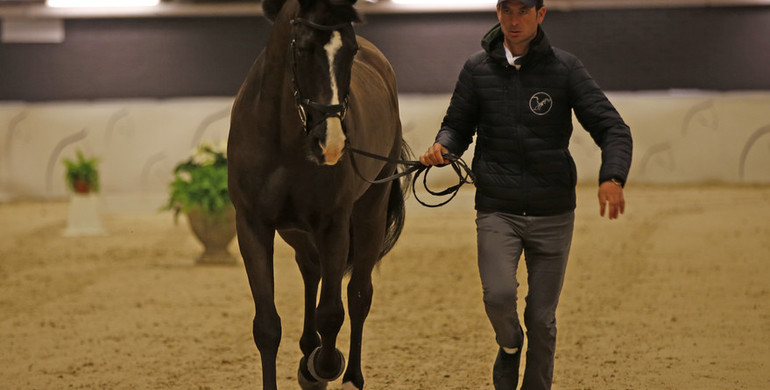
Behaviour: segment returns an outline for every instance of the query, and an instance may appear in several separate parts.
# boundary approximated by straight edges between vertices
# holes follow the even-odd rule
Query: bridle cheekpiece
[[[296,38],[292,38],[290,45],[292,69],[292,82],[293,94],[299,117],[301,121],[306,134],[310,132],[310,129],[328,118],[336,117],[342,122],[346,115],[348,108],[348,95],[343,96],[341,104],[323,104],[302,96],[297,81],[297,55]],[[347,27],[353,27],[350,22],[341,23],[333,25],[324,25],[316,23],[307,19],[297,17],[290,21],[291,25],[296,25],[301,24],[315,30],[332,32],[341,30]],[[314,123],[308,124],[308,120],[307,111],[313,110],[322,114],[321,119]],[[357,43],[354,49],[358,51]]]

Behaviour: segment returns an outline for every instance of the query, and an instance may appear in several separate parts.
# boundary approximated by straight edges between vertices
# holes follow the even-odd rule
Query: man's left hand
[[[600,214],[603,218],[609,204],[609,219],[617,219],[619,215],[624,213],[625,206],[625,202],[623,194],[623,187],[618,183],[611,181],[606,181],[600,184],[598,196],[600,205]]]

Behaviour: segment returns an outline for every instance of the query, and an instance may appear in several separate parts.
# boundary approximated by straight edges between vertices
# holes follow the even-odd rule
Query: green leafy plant
[[[177,165],[174,170],[174,178],[170,185],[170,194],[168,202],[163,210],[173,210],[176,220],[181,212],[188,213],[192,210],[197,209],[206,214],[217,216],[221,216],[226,209],[232,207],[227,188],[227,173],[226,142],[217,145],[207,142],[202,142],[193,152],[189,159]]]
[[[76,160],[65,158],[62,161],[66,168],[66,172],[65,176],[68,187],[76,193],[81,193],[98,192],[100,187],[98,167],[99,159],[95,157],[87,159],[81,150],[76,150]]]

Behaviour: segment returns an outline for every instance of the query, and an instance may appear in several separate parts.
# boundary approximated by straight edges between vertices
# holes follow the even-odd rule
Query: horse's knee
[[[345,311],[341,299],[329,304],[319,304],[319,305],[316,311],[316,321],[319,333],[323,336],[326,333],[337,333],[341,328],[344,321]]]
[[[360,284],[354,284],[352,281],[348,286],[347,298],[348,296],[348,306],[352,316],[367,316],[371,306],[373,293],[373,288],[370,281],[362,285]]]
[[[252,331],[254,340],[257,347],[261,353],[271,353],[276,354],[279,346],[282,334],[280,318],[276,312],[271,315],[255,315],[253,322],[253,326]]]

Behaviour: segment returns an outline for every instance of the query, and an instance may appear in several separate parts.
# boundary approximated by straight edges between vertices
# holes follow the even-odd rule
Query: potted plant
[[[68,187],[77,194],[84,194],[95,193],[99,191],[99,174],[97,166],[99,162],[99,158],[86,158],[81,150],[76,150],[76,160],[65,158],[62,161],[66,168],[66,172],[65,176]]]
[[[197,263],[235,263],[235,259],[226,249],[235,236],[235,212],[229,197],[227,186],[227,174],[226,141],[217,145],[204,141],[195,149],[187,160],[180,163],[174,168],[169,198],[164,210],[173,210],[176,222],[180,213],[186,214],[192,231],[205,248],[203,254],[197,259]]]
[[[73,193],[70,200],[67,224],[64,236],[89,236],[106,234],[102,226],[99,211],[99,202],[95,194],[99,192],[100,184],[98,166],[100,159],[95,157],[87,158],[81,150],[76,150],[76,159],[63,158],[62,161],[66,168],[65,179],[68,187]]]

